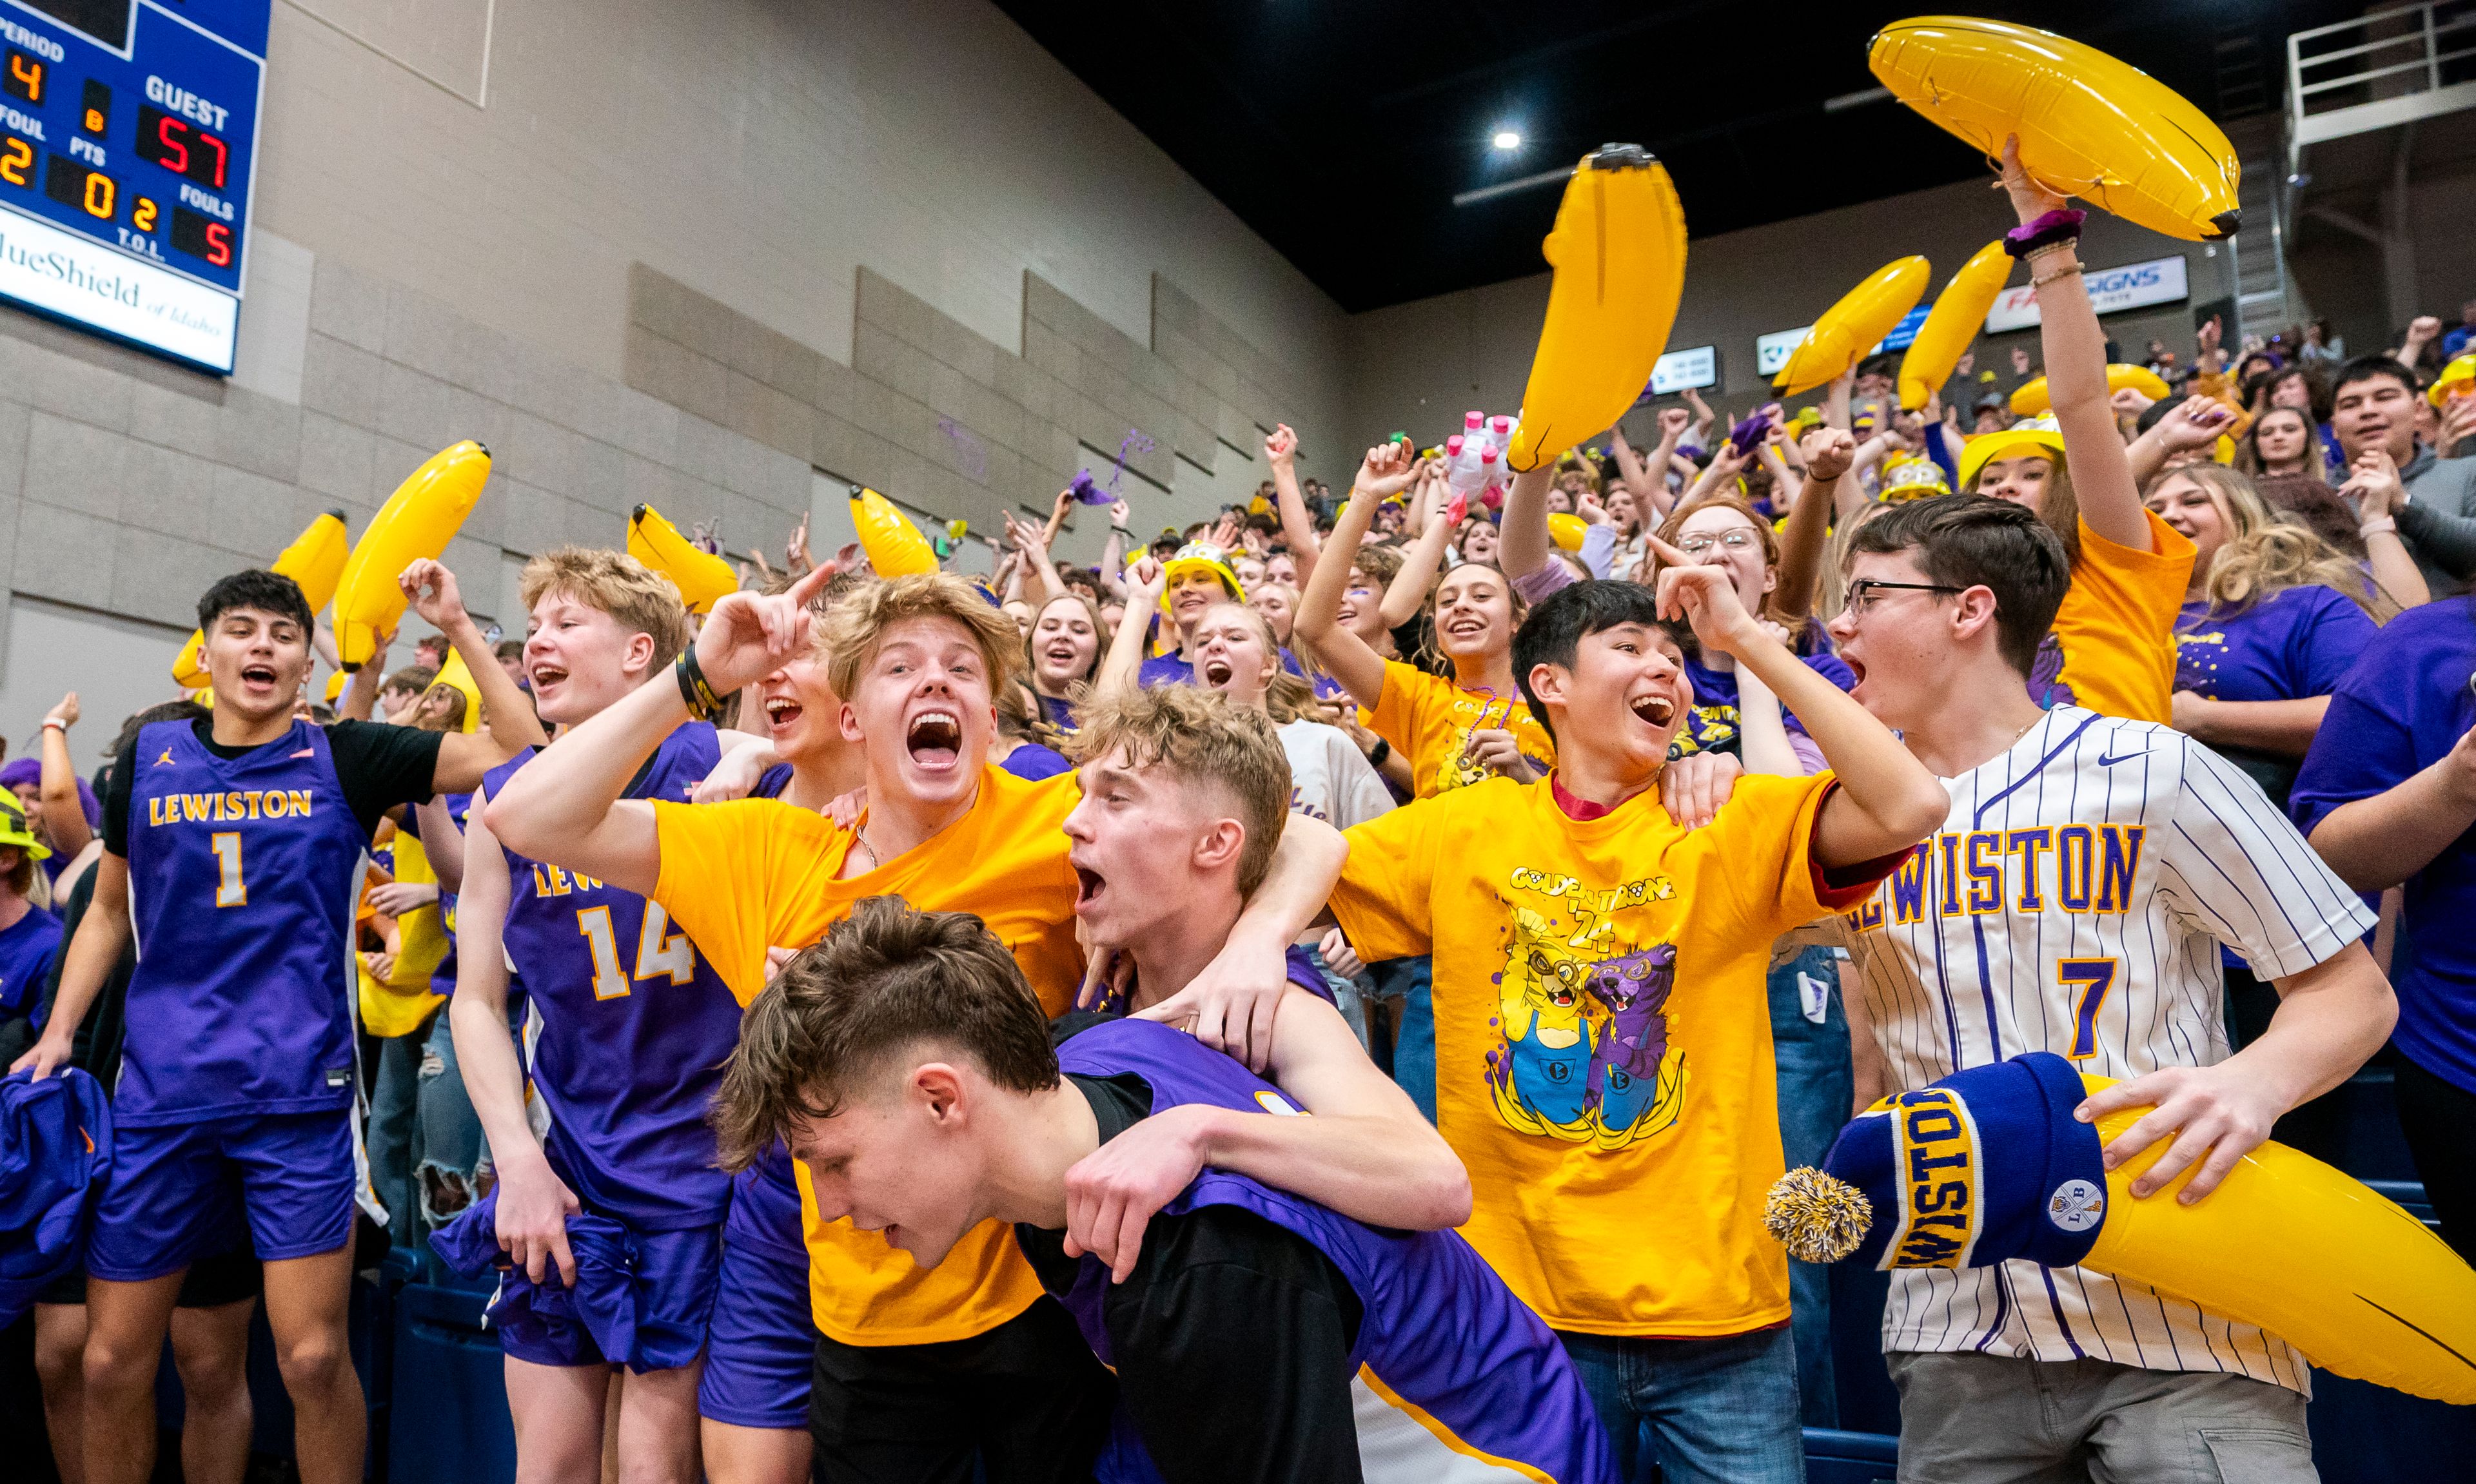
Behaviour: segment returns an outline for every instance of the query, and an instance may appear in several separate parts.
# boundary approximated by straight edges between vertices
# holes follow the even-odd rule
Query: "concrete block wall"
[[[321,510],[340,509],[356,537],[400,482],[438,448],[470,436],[491,449],[494,472],[480,503],[444,556],[475,613],[522,632],[515,580],[525,558],[559,544],[619,545],[632,506],[649,502],[679,522],[717,521],[730,549],[775,548],[810,508],[812,475],[807,458],[558,359],[418,293],[261,235],[257,245],[305,270],[306,293],[252,295],[253,333],[234,381],[198,375],[15,310],[0,310],[0,612],[40,605],[46,621],[0,642],[0,734],[21,745],[63,689],[80,688],[99,748],[125,713],[174,695],[167,664],[193,625],[196,597],[218,577],[268,560]],[[257,388],[297,386],[297,403]]]
[[[626,380],[631,387],[840,477],[874,486],[911,507],[994,532],[1002,510],[1043,511],[1079,467],[1102,467],[1127,447],[1126,468],[1151,487],[1140,518],[1176,525],[1212,516],[1227,473],[1261,471],[1261,437],[1301,396],[1282,361],[1259,350],[1166,278],[1154,275],[1151,345],[1140,343],[1034,273],[1024,272],[1020,355],[992,342],[865,265],[858,270],[849,365],[641,262],[631,268]],[[1183,465],[1216,478],[1200,492]],[[1127,446],[1128,433],[1142,433],[1151,447]]]

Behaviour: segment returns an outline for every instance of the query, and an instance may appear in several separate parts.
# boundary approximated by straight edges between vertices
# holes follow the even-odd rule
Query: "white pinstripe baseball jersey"
[[[1948,783],[1954,806],[1943,829],[1845,921],[1876,1037],[1901,1090],[2036,1049],[2067,1055],[2089,1072],[2124,1079],[2166,1066],[2214,1064],[2231,1053],[2222,1016],[2221,942],[2241,950],[2265,978],[2293,976],[2334,955],[2371,928],[2374,918],[2249,779],[2206,747],[2168,728],[2058,706],[2005,753]],[[2057,1361],[2087,1357],[2152,1370],[2234,1372],[2310,1394],[2302,1356],[2272,1335],[2095,1273],[2013,1261],[1992,1269],[1894,1272],[1883,1340],[1887,1351],[1971,1351]]]

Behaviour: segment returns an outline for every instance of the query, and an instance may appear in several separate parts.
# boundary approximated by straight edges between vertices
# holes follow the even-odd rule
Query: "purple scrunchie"
[[[21,756],[0,766],[0,787],[13,791],[22,784],[39,784],[41,772],[40,760],[31,756]],[[102,820],[102,808],[98,798],[84,779],[80,778],[76,781],[82,811],[90,829],[99,829]]]

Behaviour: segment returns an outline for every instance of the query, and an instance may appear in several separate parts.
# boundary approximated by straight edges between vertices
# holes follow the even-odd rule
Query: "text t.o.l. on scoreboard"
[[[224,375],[233,370],[271,0],[0,0],[0,298],[201,369]]]

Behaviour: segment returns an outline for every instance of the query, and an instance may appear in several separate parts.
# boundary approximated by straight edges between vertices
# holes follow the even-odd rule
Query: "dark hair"
[[[897,896],[861,899],[819,942],[793,957],[750,1005],[710,1115],[724,1169],[738,1172],[758,1161],[795,1120],[833,1117],[854,1084],[898,1051],[927,1041],[957,1048],[1001,1087],[1030,1094],[1058,1086],[1059,1075],[1043,1007],[1003,942],[975,914],[917,911]]]
[[[185,699],[154,705],[132,715],[125,719],[106,754],[106,761],[90,782],[99,796],[107,791],[107,782],[112,763],[125,751],[132,747],[137,734],[145,726],[163,721],[191,721],[211,716],[210,708],[196,702]]]
[[[2005,661],[2026,679],[2070,581],[2070,561],[2059,537],[2025,506],[1972,493],[1926,497],[1901,505],[1855,532],[1847,555],[1915,553],[1915,564],[1933,582],[1960,588],[1984,585],[1995,595],[1997,647]]]
[[[1515,678],[1532,715],[1553,742],[1555,732],[1544,703],[1534,694],[1530,673],[1542,663],[1571,669],[1575,662],[1581,638],[1633,623],[1662,631],[1685,653],[1693,653],[1691,631],[1683,624],[1660,619],[1653,588],[1637,582],[1591,580],[1571,583],[1533,607],[1514,635],[1511,657]]]
[[[2366,556],[2365,543],[2352,507],[2339,498],[2325,482],[2310,474],[2275,476],[2254,473],[2255,489],[2274,511],[2283,513],[2307,526],[2335,548],[2360,560]]]
[[[2332,381],[2330,393],[2333,401],[2350,385],[2380,378],[2394,380],[2412,396],[2416,392],[2416,380],[2413,370],[2387,354],[2358,357],[2344,363]]]
[[[198,601],[197,609],[200,631],[211,631],[223,613],[236,609],[251,608],[294,621],[302,631],[306,642],[314,628],[314,617],[299,586],[291,578],[261,569],[250,569],[225,577],[211,585]]]

